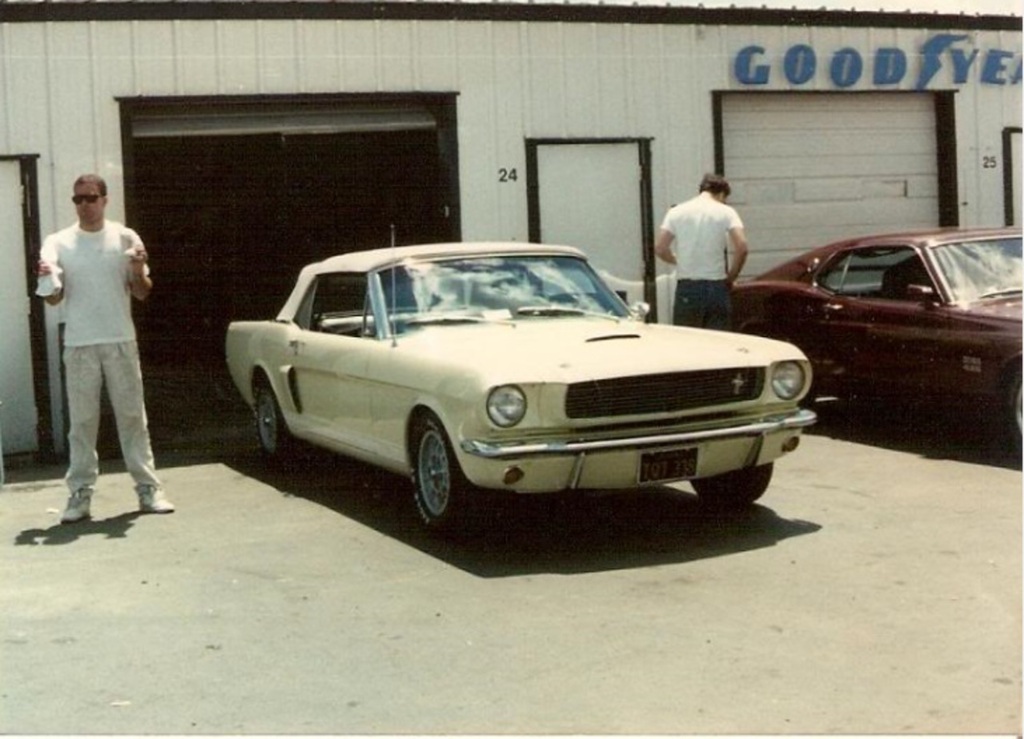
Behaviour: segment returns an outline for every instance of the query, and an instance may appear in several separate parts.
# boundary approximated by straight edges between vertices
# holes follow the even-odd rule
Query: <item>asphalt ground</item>
[[[175,514],[142,516],[135,512],[131,483],[117,460],[107,458],[91,521],[66,527],[57,523],[65,498],[60,465],[11,464],[0,498],[0,733],[13,734],[1019,734],[1021,730],[1021,456],[978,418],[875,406],[827,405],[799,450],[778,464],[773,486],[748,514],[722,517],[703,512],[685,483],[627,495],[538,497],[502,502],[491,528],[473,537],[446,539],[424,533],[417,523],[407,480],[312,450],[284,468],[266,467],[252,446],[244,415],[226,405],[219,431],[186,423],[168,430],[153,413],[158,461]]]

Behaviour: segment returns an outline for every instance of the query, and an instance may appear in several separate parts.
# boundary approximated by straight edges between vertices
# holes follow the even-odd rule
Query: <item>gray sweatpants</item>
[[[69,431],[68,436],[70,463],[65,480],[71,491],[95,485],[99,472],[98,454],[96,448],[101,412],[101,393],[104,382],[113,408],[124,462],[138,489],[145,486],[161,486],[157,475],[149,436],[137,342],[131,341],[79,347],[65,347],[64,362],[66,370],[69,414]]]

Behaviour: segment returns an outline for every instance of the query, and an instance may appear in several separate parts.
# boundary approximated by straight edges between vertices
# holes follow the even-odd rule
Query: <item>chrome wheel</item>
[[[470,493],[472,486],[464,476],[450,441],[439,419],[430,413],[423,415],[414,423],[410,449],[412,460],[413,483],[416,506],[422,520],[429,528],[448,531],[469,524],[476,496]]]
[[[254,405],[255,423],[257,438],[261,451],[266,455],[272,457],[280,456],[287,445],[287,441],[290,437],[282,417],[280,407],[271,389],[265,384],[261,384],[256,388]]]
[[[450,465],[445,442],[439,430],[430,425],[424,432],[420,439],[417,461],[417,475],[419,482],[419,498],[424,517],[429,519],[443,517],[449,505],[451,494],[451,476]]]

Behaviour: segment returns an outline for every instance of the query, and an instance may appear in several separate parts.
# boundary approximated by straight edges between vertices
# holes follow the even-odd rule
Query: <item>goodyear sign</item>
[[[849,46],[824,55],[809,44],[797,44],[789,47],[778,61],[772,61],[764,47],[752,44],[740,50],[734,58],[733,70],[736,79],[743,85],[764,85],[781,80],[793,86],[805,85],[824,75],[838,88],[848,88],[860,84],[869,84],[879,88],[910,85],[917,90],[926,90],[941,73],[947,73],[956,86],[975,81],[988,85],[1020,85],[1022,76],[1021,52],[995,48],[980,49],[971,45],[969,35],[941,33],[928,38],[914,55],[920,63],[911,71],[907,52],[898,48],[884,47],[867,54]]]

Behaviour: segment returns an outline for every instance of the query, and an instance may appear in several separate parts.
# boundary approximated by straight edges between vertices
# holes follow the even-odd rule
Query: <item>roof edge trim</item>
[[[778,25],[915,28],[937,28],[1003,31],[1021,31],[1021,18],[1017,16],[875,11],[681,7],[628,5],[504,2],[393,2],[318,0],[118,0],[90,1],[6,0],[0,3],[0,23],[177,20],[415,20],[524,21],[577,23],[733,25],[773,26]]]

